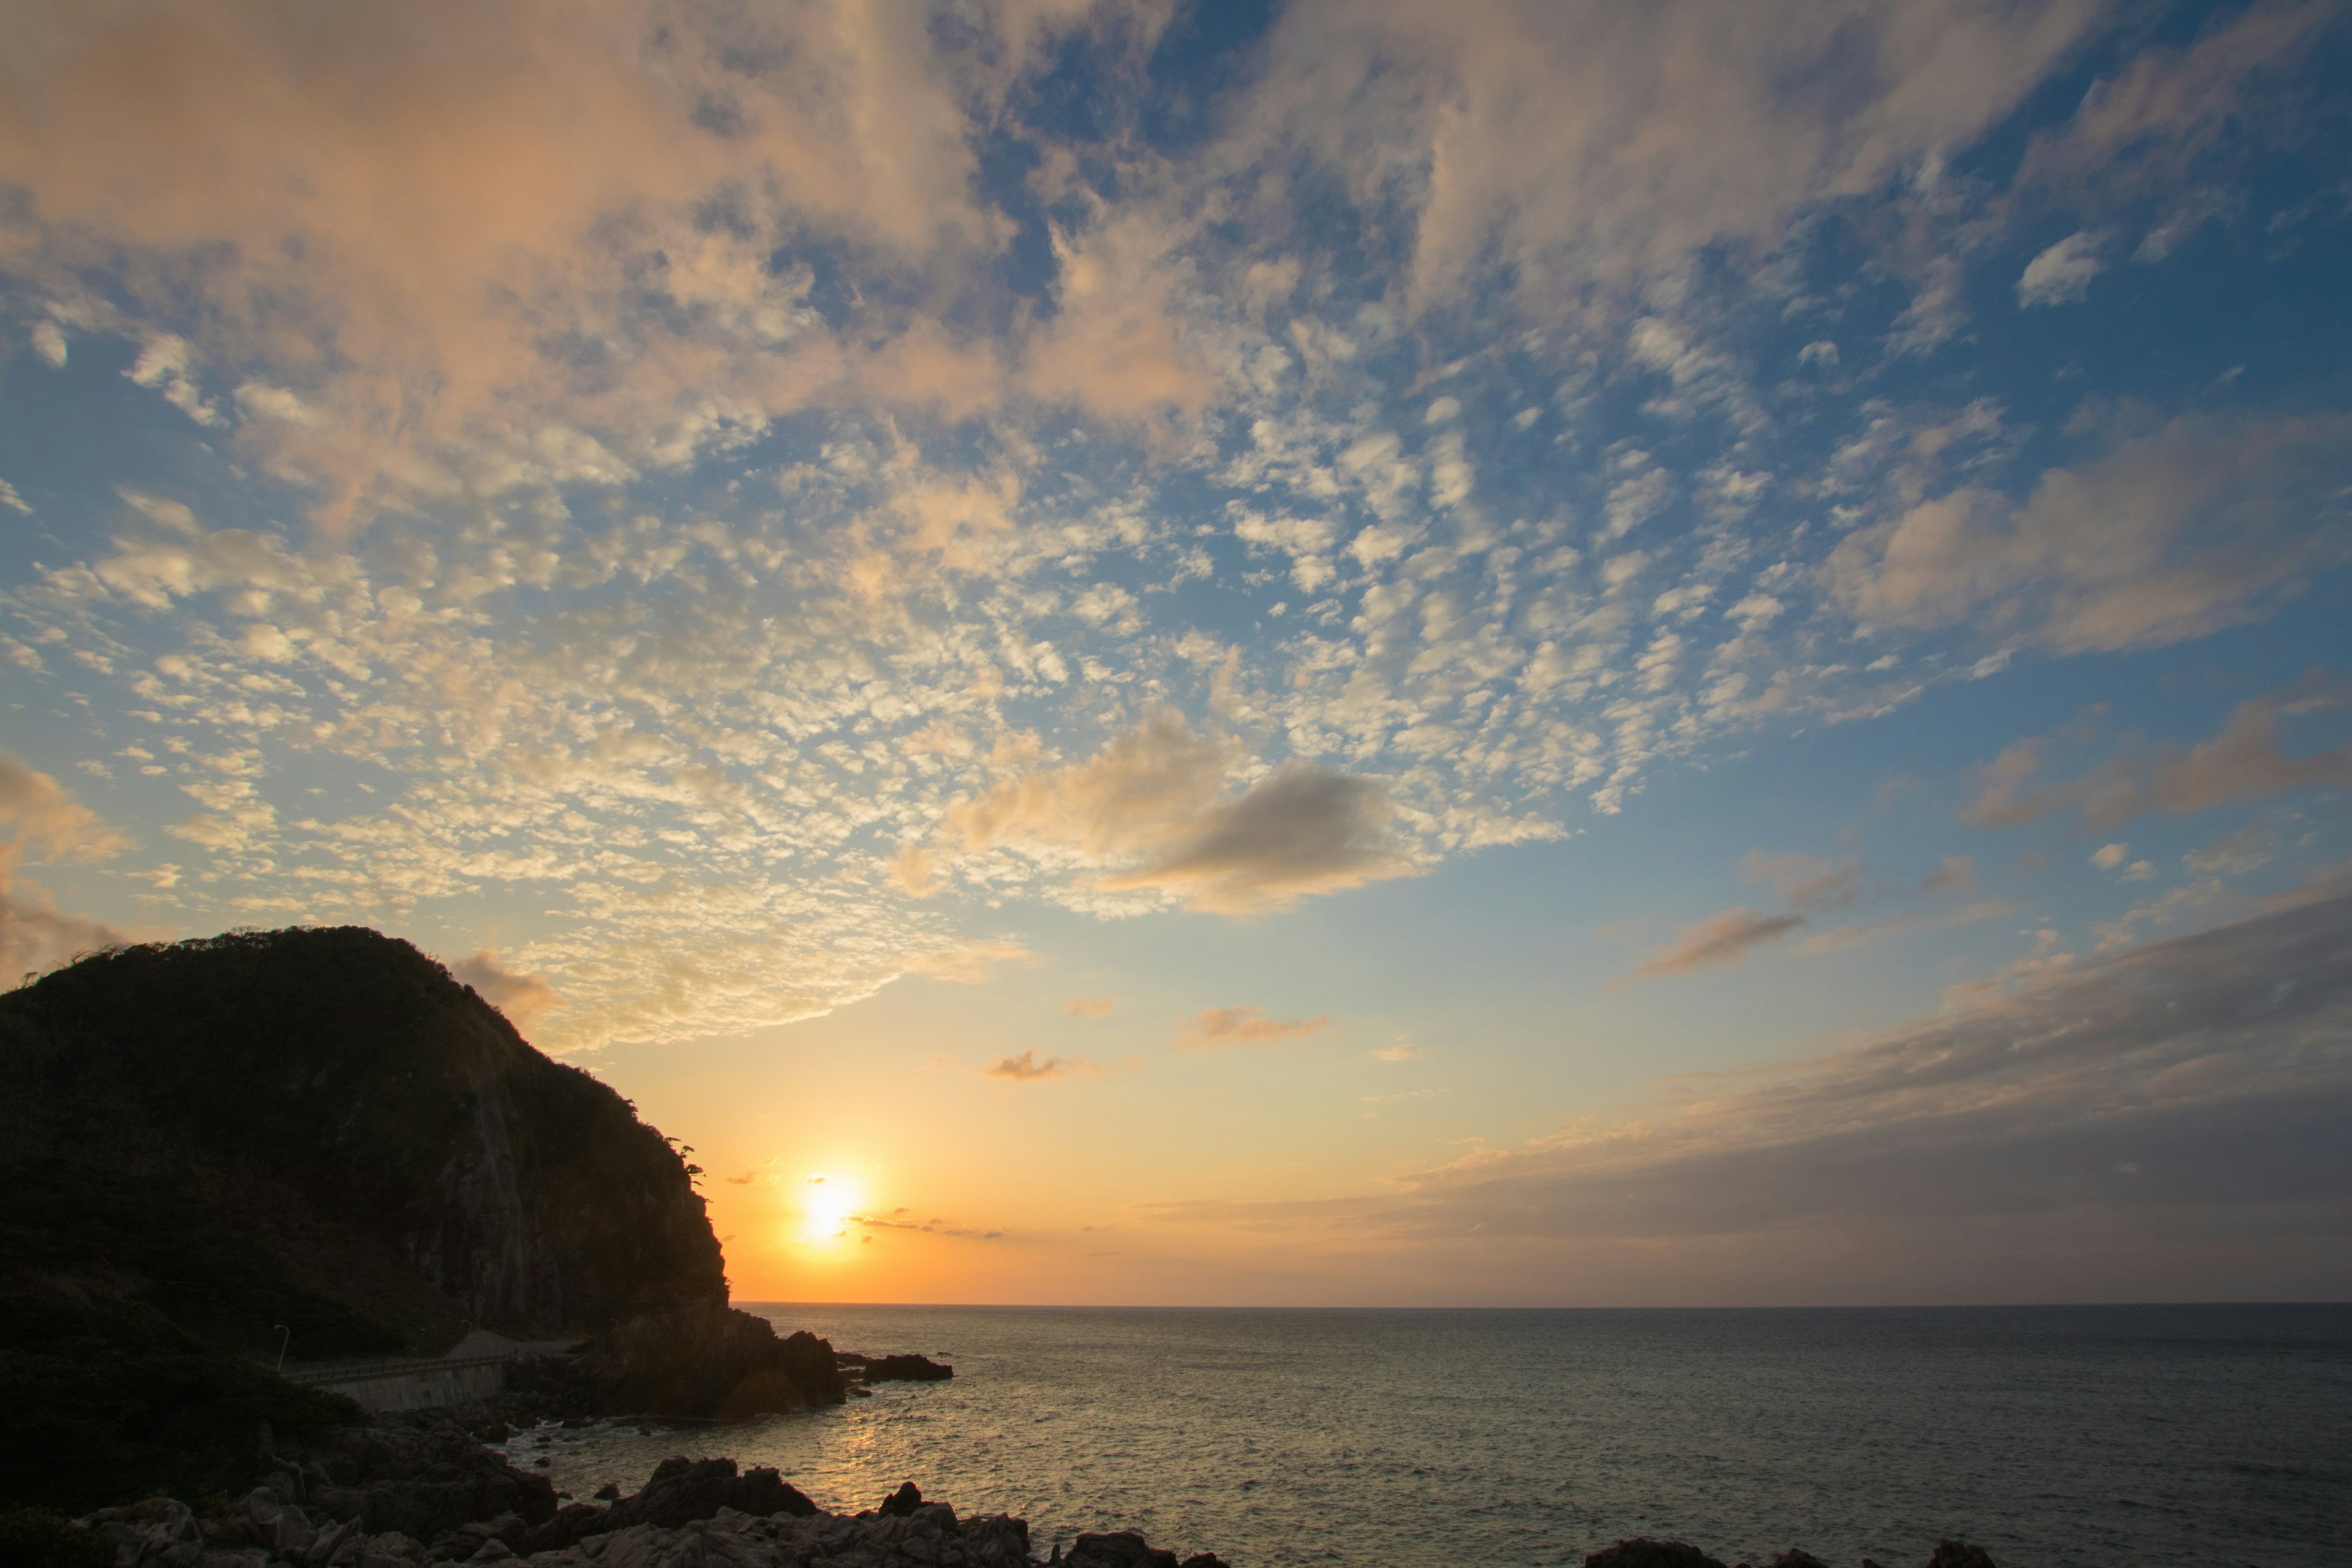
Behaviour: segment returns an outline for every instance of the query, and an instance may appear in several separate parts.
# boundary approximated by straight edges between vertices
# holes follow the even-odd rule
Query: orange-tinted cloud
[[[984,1076],[1021,1082],[1036,1081],[1064,1076],[1080,1063],[1056,1056],[1038,1059],[1034,1049],[1025,1049],[1017,1056],[1002,1057],[982,1070]]]
[[[1270,1019],[1261,1007],[1252,1004],[1228,1007],[1205,1009],[1196,1015],[1176,1044],[1181,1049],[1204,1049],[1236,1045],[1267,1045],[1286,1043],[1311,1036],[1328,1027],[1332,1021],[1328,1014],[1300,1020]]]
[[[451,973],[499,1011],[521,1032],[527,1032],[541,1016],[566,1004],[554,989],[541,975],[512,973],[501,966],[497,952],[485,948],[451,966]]]

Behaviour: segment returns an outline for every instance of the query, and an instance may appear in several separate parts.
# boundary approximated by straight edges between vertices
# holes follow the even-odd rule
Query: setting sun
[[[853,1178],[832,1176],[820,1173],[808,1176],[803,1207],[803,1221],[799,1238],[805,1242],[824,1244],[844,1237],[846,1223],[856,1209],[859,1186]]]

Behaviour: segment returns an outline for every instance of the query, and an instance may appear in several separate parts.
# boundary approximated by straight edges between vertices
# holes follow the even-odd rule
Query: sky
[[[101,944],[294,924],[368,923],[436,953],[543,1048],[595,1072],[693,1150],[740,1300],[1137,1303],[1675,1305],[2335,1298],[2352,1293],[2352,6],[1829,0],[1619,5],[1546,0],[794,0],[8,3],[0,72],[0,970],[31,975]]]

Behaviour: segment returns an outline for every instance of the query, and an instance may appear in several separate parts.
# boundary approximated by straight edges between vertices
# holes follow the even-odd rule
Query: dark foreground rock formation
[[[81,1510],[151,1491],[232,1493],[249,1484],[256,1424],[303,1436],[354,1415],[344,1401],[290,1387],[267,1373],[283,1346],[296,1363],[371,1354],[439,1355],[471,1325],[527,1340],[590,1342],[588,1394],[612,1410],[718,1417],[842,1402],[848,1384],[828,1345],[729,1308],[721,1253],[684,1154],[609,1087],[531,1048],[499,1012],[412,945],[359,928],[250,932],[96,953],[0,997],[0,1501]]]
[[[423,1430],[338,1432],[317,1459],[278,1462],[265,1484],[202,1516],[180,1501],[160,1498],[100,1511],[76,1522],[110,1552],[112,1568],[425,1568],[435,1563],[531,1564],[533,1568],[1038,1568],[1024,1521],[1002,1515],[960,1518],[950,1505],[925,1500],[910,1482],[873,1510],[850,1517],[825,1513],[771,1468],[739,1473],[732,1459],[666,1460],[640,1491],[605,1507],[578,1503],[560,1510],[544,1479],[516,1471],[454,1427]],[[1180,1560],[1129,1532],[1082,1535],[1067,1555],[1054,1555],[1063,1568],[1225,1568],[1210,1553]]]
[[[1685,1542],[1638,1538],[1621,1542],[1611,1547],[1586,1556],[1584,1568],[1727,1568],[1722,1562]],[[1964,1542],[1948,1540],[1938,1543],[1924,1568],[1996,1568],[1993,1561],[1982,1548]],[[1742,1562],[1730,1568],[1829,1568],[1828,1564],[1803,1549],[1792,1548],[1764,1563],[1754,1565]],[[1880,1568],[1879,1564],[1864,1557],[1858,1568]]]
[[[439,1563],[531,1568],[1226,1568],[1213,1553],[1181,1559],[1129,1531],[1083,1534],[1040,1563],[1024,1521],[1002,1514],[962,1518],[949,1504],[927,1500],[912,1482],[856,1516],[826,1513],[770,1468],[740,1472],[733,1459],[666,1459],[638,1491],[610,1503],[561,1506],[545,1479],[520,1471],[447,1423],[414,1422],[404,1426],[339,1429],[300,1460],[272,1458],[266,1483],[202,1513],[163,1497],[96,1512],[66,1531],[103,1550],[73,1560],[120,1568],[429,1568]],[[1585,1559],[1586,1568],[1727,1568],[1720,1561],[1680,1541],[1624,1540]],[[1949,1540],[1938,1545],[1926,1568],[1995,1568],[1981,1548]],[[1812,1555],[1794,1548],[1759,1568],[1828,1568]]]

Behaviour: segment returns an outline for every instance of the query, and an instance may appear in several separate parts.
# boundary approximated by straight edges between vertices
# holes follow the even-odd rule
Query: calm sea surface
[[[584,1499],[608,1479],[634,1490],[658,1459],[677,1452],[773,1465],[828,1510],[868,1509],[906,1479],[964,1512],[1005,1511],[1028,1518],[1039,1552],[1087,1529],[1134,1528],[1180,1553],[1211,1549],[1239,1568],[1327,1563],[1369,1568],[1569,1563],[1624,1535],[1675,1534],[1730,1563],[1802,1545],[1837,1567],[1918,1568],[1939,1536],[1973,1538],[2004,1568],[2352,1565],[2352,1305],[1696,1311],[992,1309],[758,1305],[751,1310],[869,1354],[917,1351],[954,1363],[951,1384],[894,1384],[839,1409],[707,1429],[567,1433],[509,1445],[518,1463],[545,1454],[557,1486]]]

